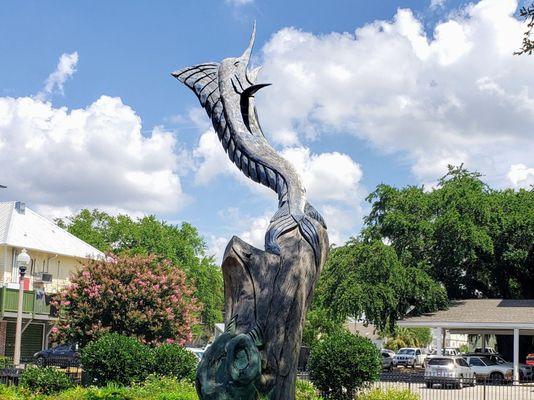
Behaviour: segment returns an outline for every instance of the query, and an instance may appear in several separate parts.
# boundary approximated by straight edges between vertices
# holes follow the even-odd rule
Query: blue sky
[[[239,55],[247,45],[253,20],[259,25],[253,63],[265,65],[259,79],[274,83],[258,95],[258,110],[265,132],[276,148],[298,166],[309,189],[310,200],[322,211],[331,227],[331,238],[337,245],[358,232],[366,209],[365,196],[380,182],[396,185],[423,184],[430,188],[445,172],[447,163],[465,163],[468,168],[480,170],[497,187],[527,187],[534,182],[533,152],[534,102],[532,91],[532,58],[511,56],[520,43],[522,24],[513,17],[518,5],[514,0],[485,0],[470,2],[454,0],[394,1],[333,0],[329,1],[198,0],[194,1],[104,1],[82,2],[54,1],[4,1],[0,12],[0,162],[6,166],[0,180],[10,187],[0,193],[0,200],[22,199],[49,217],[65,216],[87,206],[139,215],[153,213],[172,222],[189,221],[199,228],[214,254],[220,254],[231,235],[236,233],[260,247],[267,219],[277,208],[273,196],[245,181],[226,160],[194,95],[169,75],[173,70],[197,63]]]

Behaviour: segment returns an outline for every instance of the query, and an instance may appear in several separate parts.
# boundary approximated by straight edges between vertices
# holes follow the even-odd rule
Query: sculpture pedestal
[[[279,240],[281,251],[279,256],[255,248],[234,236],[226,248],[222,267],[225,289],[225,315],[227,330],[207,350],[199,366],[197,374],[197,390],[202,400],[222,399],[245,400],[264,397],[270,400],[294,400],[296,372],[306,312],[310,304],[314,288],[327,255],[328,241],[326,230],[317,223],[322,259],[316,264],[313,250],[303,238],[298,228],[285,233]]]

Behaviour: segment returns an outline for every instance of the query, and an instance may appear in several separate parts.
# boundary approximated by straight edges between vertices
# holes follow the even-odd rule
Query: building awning
[[[402,327],[419,327],[442,328],[453,330],[506,330],[521,329],[523,334],[531,333],[526,331],[531,331],[534,335],[534,300],[477,299],[453,301],[448,309],[413,317],[406,318],[398,322],[398,325]]]
[[[469,299],[471,300],[453,301],[449,309],[414,317],[406,318],[398,322],[399,326],[408,328],[421,327],[436,328],[438,333],[437,348],[437,354],[442,355],[443,339],[445,330],[456,333],[493,334],[513,335],[513,350],[514,380],[519,381],[519,335],[534,335],[534,299],[530,300],[479,299]]]

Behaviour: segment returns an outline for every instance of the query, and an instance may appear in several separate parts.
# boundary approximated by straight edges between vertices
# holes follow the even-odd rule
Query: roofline
[[[15,202],[11,201],[12,202],[4,202],[0,203],[1,204],[11,204],[11,206],[9,210],[9,214],[7,224],[7,228],[4,234],[4,237],[0,239],[6,242],[7,242],[8,237],[11,229],[13,210],[14,212],[14,206]]]
[[[534,330],[534,322],[528,323],[498,322],[475,322],[477,323],[463,322],[437,321],[422,322],[424,321],[411,321],[406,320],[396,322],[401,327],[412,328],[421,327],[436,328],[459,329],[505,329],[509,330],[518,329]]]
[[[86,256],[88,255],[82,256],[69,254],[36,248],[31,248],[26,246],[22,246],[8,242],[9,232],[11,231],[12,217],[15,210],[15,205],[16,201],[6,201],[4,202],[0,202],[0,204],[11,204],[9,215],[9,219],[6,232],[4,238],[0,238],[0,246],[9,246],[17,248],[25,248],[29,250],[41,252],[49,254],[71,257],[80,259],[93,260],[100,258],[104,259],[106,257],[105,253],[83,240],[69,232],[68,230],[61,227],[54,222],[36,212],[26,205],[26,212],[30,212],[40,219],[55,226],[56,228],[61,230],[74,239],[81,242],[94,251],[94,257]]]
[[[93,249],[98,253],[103,256],[105,254],[93,246],[76,236],[69,232],[68,230],[61,227],[54,222],[46,218],[38,213],[34,211],[30,208],[26,206],[26,210],[30,211],[42,220],[43,220],[48,223],[52,224],[59,229],[60,229],[70,236],[76,240],[83,242],[86,245]],[[88,257],[83,257],[86,258]]]
[[[0,246],[7,246],[15,248],[25,249],[29,251],[34,251],[53,255],[58,256],[72,257],[73,258],[88,260],[94,260],[98,258],[98,257],[81,256],[57,252],[35,248],[27,247],[4,242],[0,244]],[[98,253],[99,254],[94,254],[100,257],[105,258],[105,254],[96,249]]]

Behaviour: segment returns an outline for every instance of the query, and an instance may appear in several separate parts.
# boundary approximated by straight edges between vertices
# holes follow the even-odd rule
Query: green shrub
[[[369,383],[377,380],[381,370],[381,361],[379,351],[369,339],[352,334],[346,331],[339,331],[329,336],[312,348],[310,360],[308,366],[310,378],[316,387],[333,399],[351,399],[355,390],[364,386]]]
[[[81,352],[81,360],[84,370],[88,375],[91,383],[101,386],[111,383],[115,383],[125,385],[129,385],[134,382],[141,382],[149,375],[153,367],[153,352],[149,347],[142,344],[133,338],[114,333],[110,333],[104,335],[100,338],[84,347]]]
[[[305,380],[297,379],[296,384],[296,400],[322,400],[322,396],[317,395],[317,390],[311,382]]]
[[[358,400],[420,400],[421,397],[407,390],[388,389],[388,390],[375,389],[367,393],[358,396]]]
[[[163,376],[173,376],[179,379],[186,379],[194,382],[198,360],[195,355],[178,344],[166,344],[158,347],[154,348],[154,364],[153,373]]]
[[[66,374],[52,367],[29,367],[23,371],[20,380],[20,385],[23,387],[28,389],[34,393],[41,394],[54,394],[72,387],[72,382]]]
[[[5,356],[1,356],[0,354],[0,368],[5,368],[9,367],[13,365],[12,358]]]

